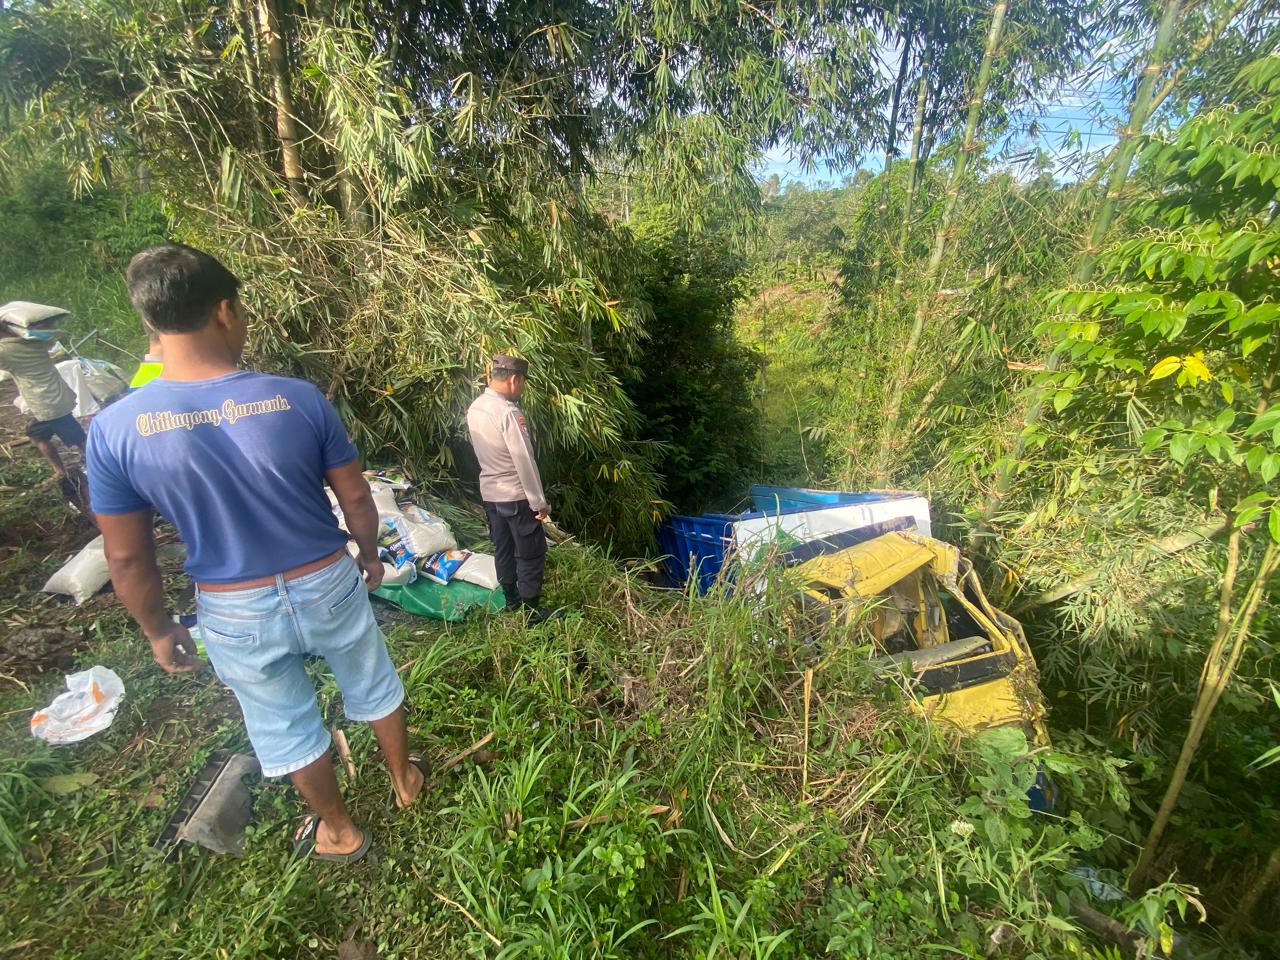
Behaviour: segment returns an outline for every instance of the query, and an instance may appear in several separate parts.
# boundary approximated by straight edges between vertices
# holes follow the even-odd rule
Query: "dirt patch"
[[[69,625],[0,627],[0,673],[12,676],[28,676],[51,670],[62,671],[74,664],[76,653],[87,639],[87,630]]]
[[[337,954],[339,960],[377,960],[377,949],[375,944],[369,941],[349,939],[339,944]]]

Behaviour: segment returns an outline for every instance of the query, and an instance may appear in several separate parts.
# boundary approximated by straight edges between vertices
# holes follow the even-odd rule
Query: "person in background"
[[[486,390],[469,405],[467,420],[471,440],[480,468],[480,491],[494,546],[496,572],[510,611],[526,611],[530,625],[555,617],[540,606],[548,541],[541,525],[550,519],[548,503],[544,493],[524,415],[518,405],[528,380],[528,361],[508,354],[493,355]]]
[[[166,672],[181,673],[201,666],[189,632],[166,612],[164,588],[155,560],[152,514],[156,509],[176,527],[187,548],[186,570],[197,586],[197,624],[216,673],[236,695],[264,777],[288,776],[312,810],[295,835],[295,849],[329,861],[349,862],[365,856],[372,838],[352,821],[341,796],[330,753],[330,742],[304,662],[308,654],[325,658],[337,681],[348,719],[371,723],[393,781],[387,807],[402,808],[415,801],[424,784],[424,761],[408,751],[403,688],[371,610],[367,592],[379,586],[383,568],[378,556],[376,509],[348,433],[321,391],[306,381],[239,370],[248,329],[237,278],[209,254],[183,244],[165,244],[137,253],[126,270],[130,298],[164,349],[164,375],[98,414],[90,428],[87,458],[93,509],[97,512],[114,589],[151,644],[154,659]],[[354,561],[324,491],[331,486],[359,551]]]
[[[0,369],[12,376],[32,418],[24,431],[37,450],[49,464],[64,496],[85,514],[89,513],[83,473],[76,469],[67,467],[52,439],[56,436],[67,446],[77,448],[83,455],[87,434],[73,414],[76,404],[75,393],[58,372],[49,351],[57,337],[49,331],[31,331],[24,337],[9,323],[0,321]]]
[[[135,390],[160,377],[163,370],[163,357],[162,348],[159,337],[154,331],[146,327],[148,346],[145,356],[134,375],[128,387],[129,391]]]

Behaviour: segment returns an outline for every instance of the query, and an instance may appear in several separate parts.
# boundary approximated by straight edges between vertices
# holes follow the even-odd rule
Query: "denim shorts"
[[[353,558],[345,555],[318,571],[287,581],[278,576],[274,585],[230,592],[197,591],[197,620],[207,653],[220,679],[234,692],[241,706],[248,734],[265,776],[284,776],[308,765],[327,753],[331,741],[316,702],[315,690],[305,670],[304,654],[325,658],[342,692],[346,717],[356,721],[375,721],[392,713],[403,702],[404,690],[374,618],[365,585]]]

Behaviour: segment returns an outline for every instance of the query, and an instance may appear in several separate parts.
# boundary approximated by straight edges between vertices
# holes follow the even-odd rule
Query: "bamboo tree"
[[[880,228],[884,229],[888,209],[889,179],[896,152],[897,129],[901,98],[911,58],[911,48],[914,38],[914,27],[909,27],[903,37],[903,48],[891,99],[891,105],[886,134],[884,161],[877,215]]]
[[[276,129],[281,146],[282,168],[291,193],[299,201],[304,199],[304,172],[299,144],[300,139],[294,106],[286,54],[280,29],[276,0],[256,0],[258,25],[261,45],[265,53],[272,80],[276,114]]]
[[[1153,111],[1155,83],[1166,67],[1165,60],[1182,8],[1182,0],[1170,0],[1164,7],[1158,28],[1148,56],[1148,61],[1132,101],[1128,120],[1120,136],[1120,143],[1113,159],[1106,195],[1097,208],[1090,232],[1074,275],[1075,283],[1084,284],[1092,278],[1098,253],[1114,218],[1117,202],[1123,193],[1138,145],[1138,140]],[[972,534],[975,540],[986,531],[1011,483],[1018,463],[1024,455],[1028,430],[1040,421],[1046,397],[1041,391],[1032,401],[1022,427],[1009,456],[1000,462],[992,492],[985,503],[982,518]],[[1057,367],[1058,355],[1054,353],[1045,364],[1051,370]]]
[[[931,48],[926,48],[921,65],[918,86],[909,163],[909,173],[904,208],[897,249],[900,258],[905,252],[910,234],[910,225],[913,214],[916,189],[921,177],[921,146],[928,89],[929,74],[932,56]]]
[[[259,112],[259,104],[264,101],[258,74],[259,63],[256,51],[256,40],[251,24],[252,18],[248,0],[234,0],[235,14],[238,22],[241,39],[241,57],[248,97],[248,122],[254,138],[254,142],[260,154],[265,155],[269,149]]]
[[[880,289],[880,280],[888,245],[889,232],[886,224],[889,195],[889,179],[896,149],[897,129],[901,96],[910,62],[911,46],[914,35],[914,26],[909,26],[903,37],[903,47],[891,98],[891,106],[886,130],[884,166],[881,177],[881,186],[876,216],[876,252],[872,273],[872,289],[876,291],[866,329],[866,336],[870,337],[877,320],[881,314],[883,295]]]
[[[1171,94],[1190,67],[1196,63],[1222,36],[1234,20],[1249,4],[1252,0],[1236,0],[1194,44],[1189,55],[1165,79],[1158,91],[1153,94],[1149,107],[1149,115],[1154,114]],[[1102,178],[1111,171],[1121,145],[1119,142],[1110,148],[1087,178],[1080,181],[1076,195],[1078,204],[1083,204]]]
[[[898,430],[904,393],[912,375],[915,357],[924,328],[933,287],[942,259],[951,223],[957,207],[961,186],[966,173],[970,157],[978,148],[977,135],[982,105],[1001,38],[1009,4],[1007,0],[998,0],[993,6],[983,55],[969,102],[963,141],[948,181],[945,203],[935,236],[933,249],[922,278],[920,298],[915,317],[891,390],[890,398],[885,414],[879,451],[874,472],[877,477],[883,477]]]
[[[1142,132],[1151,115],[1155,84],[1166,68],[1165,60],[1182,7],[1181,0],[1172,0],[1165,7],[1154,43],[1131,107],[1129,120],[1120,135],[1120,142],[1105,194],[1096,212],[1090,234],[1075,273],[1075,281],[1079,284],[1087,283],[1092,277],[1100,250],[1113,221],[1118,201],[1124,190]]]
[[[1268,541],[1257,571],[1240,608],[1232,614],[1232,596],[1239,565],[1241,531],[1238,525],[1229,538],[1227,566],[1221,590],[1217,628],[1203,668],[1195,702],[1192,709],[1191,724],[1160,806],[1129,881],[1129,892],[1135,896],[1141,893],[1189,771],[1213,712],[1232,678],[1247,645],[1253,620],[1266,593],[1269,580],[1280,563],[1280,546],[1274,541]]]
[[[369,227],[369,215],[364,188],[345,157],[339,135],[343,122],[337,92],[331,88],[324,97],[324,138],[329,145],[338,191],[339,210],[343,223],[360,232]],[[330,0],[314,0],[316,17],[330,29],[336,29],[338,25],[334,3]]]

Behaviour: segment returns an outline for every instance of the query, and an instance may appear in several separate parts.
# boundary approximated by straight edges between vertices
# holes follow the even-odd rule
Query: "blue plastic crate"
[[[660,525],[657,536],[659,548],[663,553],[664,569],[674,584],[683,585],[696,576],[698,593],[705,593],[722,574],[726,565],[726,557],[732,546],[732,524],[740,520],[786,515],[862,503],[913,496],[905,493],[879,492],[850,493],[757,485],[751,488],[754,510],[736,514],[715,513],[698,516],[673,515]],[[820,551],[836,549],[849,538],[838,538],[830,543],[814,548]]]

